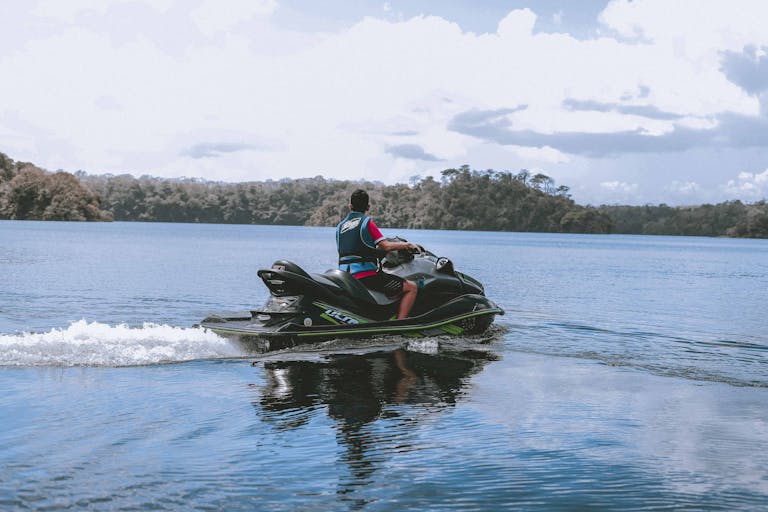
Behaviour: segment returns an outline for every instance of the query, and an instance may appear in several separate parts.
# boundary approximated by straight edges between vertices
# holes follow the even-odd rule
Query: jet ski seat
[[[325,272],[322,276],[336,284],[342,289],[342,291],[352,299],[360,302],[375,305],[388,305],[398,301],[400,297],[390,298],[384,294],[367,288],[349,273],[338,269],[333,269]]]
[[[298,265],[288,260],[278,260],[273,263],[271,268],[279,270],[285,270],[304,277],[311,279],[310,275],[305,271]]]

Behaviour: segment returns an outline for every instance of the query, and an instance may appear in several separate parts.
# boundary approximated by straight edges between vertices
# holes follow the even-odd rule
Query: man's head
[[[369,197],[366,191],[361,189],[357,189],[352,193],[350,201],[350,207],[352,211],[360,212],[363,213],[367,211],[369,207]]]

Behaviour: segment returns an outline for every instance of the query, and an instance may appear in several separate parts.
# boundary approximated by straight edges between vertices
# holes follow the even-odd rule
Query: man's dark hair
[[[361,189],[357,189],[352,193],[350,201],[353,211],[364,213],[368,209],[369,205],[369,196],[366,191]]]

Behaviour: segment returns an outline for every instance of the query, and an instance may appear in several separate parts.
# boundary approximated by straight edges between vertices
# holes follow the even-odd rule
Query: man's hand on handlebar
[[[405,250],[412,253],[421,253],[425,252],[423,248],[419,245],[404,241],[400,241],[390,240],[385,239],[380,242],[377,247],[382,250],[387,252],[392,251],[401,250]]]
[[[410,252],[413,253],[423,253],[425,252],[423,248],[419,245],[411,243],[407,243],[406,249]]]

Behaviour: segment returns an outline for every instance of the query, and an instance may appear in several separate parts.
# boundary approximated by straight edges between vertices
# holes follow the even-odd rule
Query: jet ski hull
[[[342,337],[367,337],[383,335],[404,335],[416,337],[424,336],[473,334],[485,331],[492,322],[495,315],[505,312],[484,296],[468,294],[456,298],[422,315],[401,320],[376,321],[321,301],[312,301],[311,307],[281,322],[269,325],[269,320],[259,319],[259,312],[228,315],[217,315],[206,318],[200,325],[218,334],[248,344],[262,344],[258,339],[272,341],[271,349],[277,341],[280,345],[292,345]]]

